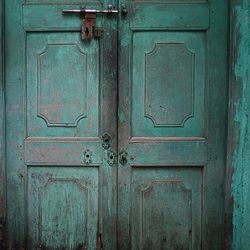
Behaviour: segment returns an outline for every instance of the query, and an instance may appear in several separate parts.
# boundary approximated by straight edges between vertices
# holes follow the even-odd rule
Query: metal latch
[[[97,38],[102,36],[103,32],[103,29],[101,28],[95,27],[96,19],[96,14],[114,14],[119,13],[119,11],[115,9],[114,10],[112,5],[108,5],[108,9],[99,10],[93,9],[89,9],[83,8],[79,9],[67,10],[63,10],[63,13],[66,14],[78,14],[82,15],[83,19],[82,20],[82,27],[81,36],[82,40],[89,40],[95,37]]]

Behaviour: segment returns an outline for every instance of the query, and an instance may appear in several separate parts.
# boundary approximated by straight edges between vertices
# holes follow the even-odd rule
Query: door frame
[[[243,159],[247,154],[244,149],[250,150],[250,148],[244,148],[249,147],[246,143],[246,136],[248,136],[249,125],[247,125],[247,116],[249,112],[247,108],[250,104],[248,100],[249,98],[246,87],[250,78],[248,58],[250,38],[249,37],[250,28],[247,23],[250,16],[247,12],[250,6],[247,0],[229,0],[229,16],[230,20],[229,27],[230,30],[228,59],[229,59],[229,72],[228,115],[227,155],[226,176],[225,223],[225,249],[243,249],[244,243],[244,235],[242,235],[242,225],[244,222],[243,211],[244,207],[243,194],[245,190],[243,181],[245,173]],[[243,238],[242,242],[239,238]]]
[[[245,133],[247,128],[244,125],[244,114],[240,114],[242,119],[238,120],[234,120],[238,114],[239,109],[244,107],[245,103],[241,101],[245,94],[241,87],[247,82],[247,77],[239,77],[240,73],[244,73],[248,67],[244,63],[240,72],[235,67],[241,58],[238,57],[239,49],[247,49],[247,45],[242,45],[242,40],[247,39],[246,36],[242,36],[242,31],[247,31],[246,23],[244,17],[237,14],[244,14],[244,11],[247,7],[247,0],[229,0],[229,25],[230,33],[229,42],[230,48],[228,53],[229,65],[229,92],[228,96],[229,100],[228,117],[228,132],[227,147],[226,186],[225,213],[226,218],[225,231],[225,248],[228,249],[231,247],[233,230],[233,210],[234,206],[233,193],[231,189],[232,183],[232,176],[236,173],[237,161],[242,155],[240,149],[243,143],[240,136]],[[1,56],[0,61],[0,248],[4,248],[5,241],[4,232],[6,216],[5,212],[6,210],[6,194],[5,181],[6,177],[5,170],[5,115],[4,70],[4,63],[5,59],[4,52],[4,4],[5,0],[0,0],[0,52]],[[237,170],[237,176],[243,176],[244,174],[243,169]],[[241,7],[240,12],[242,13],[237,13],[236,8]],[[236,107],[235,103],[239,103],[240,107]],[[243,189],[241,189],[242,194]]]

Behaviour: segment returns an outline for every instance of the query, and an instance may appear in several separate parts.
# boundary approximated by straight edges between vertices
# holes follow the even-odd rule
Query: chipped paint
[[[125,113],[122,111],[120,111],[118,115],[119,119],[119,122],[123,123],[125,120]]]
[[[232,34],[233,38],[232,43],[233,49],[232,78],[232,89],[237,91],[232,92],[232,97],[233,102],[232,107],[234,111],[233,123],[234,131],[235,135],[230,135],[236,137],[235,142],[232,163],[233,171],[231,192],[233,197],[233,213],[232,224],[233,236],[231,248],[234,249],[245,250],[250,249],[250,243],[248,239],[248,235],[250,230],[250,220],[249,216],[250,210],[250,202],[248,198],[250,191],[250,172],[248,167],[250,162],[250,146],[248,138],[250,125],[249,120],[250,106],[249,67],[249,55],[248,51],[249,43],[249,29],[248,25],[249,13],[249,6],[248,1],[242,0],[241,2],[237,1],[237,3],[232,2],[232,21],[233,19]]]

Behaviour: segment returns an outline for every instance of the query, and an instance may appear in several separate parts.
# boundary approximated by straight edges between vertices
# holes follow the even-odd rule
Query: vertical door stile
[[[102,188],[103,190],[102,197],[100,203],[102,203],[102,219],[101,224],[102,224],[100,232],[102,235],[103,249],[116,249],[116,214],[117,208],[116,204],[117,194],[117,93],[117,26],[117,15],[107,15],[103,17],[103,28],[104,32],[103,41],[103,54],[100,64],[102,68],[102,104],[101,102],[102,112],[101,135],[105,137],[106,134],[108,137],[108,146],[103,148]],[[111,4],[115,10],[118,8],[116,0],[111,1],[105,0],[102,5],[106,8]]]

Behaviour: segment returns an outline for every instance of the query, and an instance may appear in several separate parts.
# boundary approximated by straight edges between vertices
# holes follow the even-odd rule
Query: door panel
[[[51,166],[49,167],[33,166],[28,168],[28,222],[29,249],[45,248],[48,249],[96,249],[95,239],[97,234],[98,202],[98,168],[74,168],[62,167],[56,168]],[[36,245],[38,241],[41,245]]]
[[[205,42],[204,33],[196,32],[134,32],[133,37],[133,49],[132,98],[133,102],[132,109],[132,137],[139,137],[158,136],[165,137],[204,137],[204,109],[205,104],[204,100],[205,88]]]
[[[80,15],[68,15],[62,14],[62,10],[73,9],[79,9],[79,4],[71,3],[68,1],[62,4],[58,0],[58,3],[54,3],[48,2],[42,3],[39,1],[40,3],[31,4],[29,3],[23,5],[22,10],[22,22],[23,28],[27,31],[81,31],[81,23],[82,19]],[[101,2],[94,1],[93,3],[89,2],[86,6],[87,7],[100,9],[108,4],[103,1]],[[96,21],[98,26],[103,24],[107,20],[104,20],[99,16]],[[112,24],[112,21],[106,24],[109,26]]]
[[[148,0],[146,3],[143,1],[131,1],[131,7],[130,22],[130,26],[132,30],[145,30],[152,31],[153,29],[160,30],[207,30],[209,27],[209,23],[210,19],[209,14],[209,4],[204,1],[203,3],[195,3],[195,1],[190,2],[185,4],[178,0],[178,3],[174,3],[174,1],[157,1],[157,2]],[[129,2],[126,4],[129,5]]]
[[[227,1],[176,1],[123,1],[120,5],[126,5],[129,13],[120,17],[119,58],[119,91],[118,148],[122,151],[118,168],[118,249],[223,249],[224,213],[224,189],[226,108],[227,80]]]
[[[98,57],[99,53],[98,42],[94,41],[88,45],[83,44],[77,32],[58,33],[32,33],[27,35],[27,68],[28,72],[27,77],[27,133],[29,137],[39,136],[60,137],[98,137],[99,111],[99,71],[99,62]]]
[[[181,167],[177,169],[173,167],[167,167],[160,168],[156,166],[151,166],[146,169],[143,167],[134,167],[132,171],[131,190],[131,201],[132,207],[131,222],[134,226],[131,242],[134,249],[192,249],[192,247],[198,250],[201,242],[201,226],[202,188],[202,172],[200,168],[185,168]],[[138,234],[140,238],[138,239]]]

